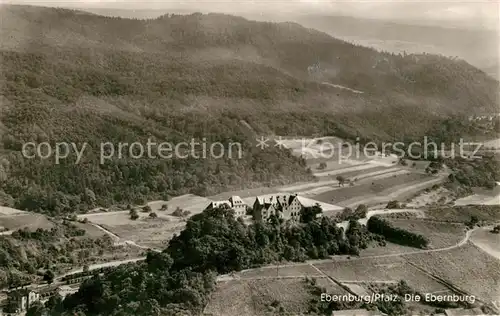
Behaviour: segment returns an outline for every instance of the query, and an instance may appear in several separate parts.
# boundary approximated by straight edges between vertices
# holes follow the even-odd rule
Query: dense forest
[[[263,151],[255,148],[254,135],[335,135],[344,139],[403,140],[419,139],[452,115],[459,121],[474,111],[493,112],[497,103],[498,82],[465,62],[434,55],[398,55],[378,52],[369,48],[353,45],[294,23],[271,23],[250,21],[239,17],[217,14],[168,15],[148,20],[113,18],[64,9],[6,5],[1,7],[0,80],[0,204],[55,215],[73,212],[83,212],[91,208],[123,203],[141,204],[148,200],[188,193],[210,196],[225,190],[289,183],[313,179],[303,161],[284,151],[273,148]],[[240,142],[243,154],[242,159],[220,158],[135,159],[128,154],[99,163],[100,143],[145,143],[149,140],[174,143],[206,140],[207,144]],[[88,145],[81,160],[77,164],[74,152],[57,164],[53,159],[25,159],[20,152],[26,142],[47,142],[54,148],[58,142],[74,143],[79,148]],[[359,94],[327,85],[323,81],[363,91]],[[247,122],[256,134],[249,136],[241,122]],[[318,62],[317,72],[312,73],[307,69]]]
[[[69,222],[63,224],[58,224],[51,229],[39,229],[32,231],[25,229],[16,231],[10,236],[0,236],[0,288],[15,287],[41,280],[46,272],[61,274],[66,271],[62,268],[70,268],[78,265],[82,266],[114,250],[113,241],[107,234],[96,239],[85,235],[85,231]]]

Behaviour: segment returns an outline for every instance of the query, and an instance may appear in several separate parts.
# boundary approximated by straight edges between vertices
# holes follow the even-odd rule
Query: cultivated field
[[[349,293],[339,285],[333,282],[333,281],[326,277],[314,277],[315,280],[316,278],[316,285],[321,288],[324,288],[328,294],[333,295],[331,294],[341,295],[345,295]]]
[[[409,185],[413,183],[417,183],[424,180],[433,179],[429,177],[421,174],[409,174],[407,175],[402,175],[384,179],[374,181],[371,183],[366,183],[350,187],[348,186],[340,188],[314,196],[313,198],[320,201],[328,203],[338,203],[355,198],[362,199],[372,195],[382,194],[384,191],[399,185]]]
[[[479,298],[489,302],[500,299],[500,260],[497,259],[487,254],[475,246],[469,244],[465,246],[453,249],[448,251],[417,254],[403,256],[410,262],[434,275],[438,276],[461,289]]]
[[[219,282],[217,290],[213,294],[211,299],[204,312],[208,314],[220,316],[232,316],[236,315],[247,316],[254,316],[269,315],[273,314],[273,307],[270,306],[277,300],[286,311],[296,315],[307,312],[309,302],[313,297],[307,289],[307,285],[303,278],[295,279],[248,280]]]
[[[242,279],[255,278],[285,277],[319,277],[323,276],[322,274],[311,266],[306,264],[302,265],[297,265],[289,266],[285,265],[281,267],[264,267],[256,269],[244,270],[235,274],[235,276]]]
[[[367,249],[360,250],[360,257],[371,257],[376,256],[391,255],[409,253],[416,251],[417,249],[413,247],[395,244],[390,242],[386,242],[386,246],[381,246],[372,243]]]
[[[418,290],[425,293],[446,290],[446,287],[409,264],[403,259],[399,257],[390,257],[386,258],[364,258],[352,260],[341,260],[313,265],[329,276],[341,282],[350,282],[354,281],[358,282],[397,281],[403,280],[407,281],[409,285]]]
[[[360,204],[364,204],[373,206],[378,205],[384,205],[392,200],[405,201],[416,195],[419,192],[436,184],[442,183],[444,179],[440,177],[429,177],[429,178],[390,187],[378,193],[357,197],[338,203],[340,206],[355,207]]]

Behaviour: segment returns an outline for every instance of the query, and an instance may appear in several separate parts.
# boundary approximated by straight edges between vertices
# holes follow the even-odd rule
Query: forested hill
[[[467,63],[433,55],[391,55],[341,41],[320,32],[292,23],[263,23],[221,14],[166,15],[149,21],[106,17],[78,11],[39,7],[2,5],[1,10],[0,44],[1,58],[0,134],[2,141],[0,150],[0,202],[26,209],[58,213],[113,203],[142,202],[146,199],[184,193],[211,194],[226,189],[311,179],[302,162],[285,152],[256,150],[251,144],[245,144],[245,157],[237,161],[228,159],[114,160],[100,166],[96,155],[86,155],[79,165],[66,161],[56,166],[52,160],[29,160],[22,158],[19,151],[24,142],[35,141],[90,143],[93,147],[102,142],[144,142],[151,137],[158,141],[189,141],[192,137],[214,141],[248,141],[238,122],[245,120],[259,133],[293,134],[297,135],[330,134],[353,138],[358,135],[380,140],[396,137],[420,137],[451,115],[459,117],[479,112],[494,112],[497,104],[498,83]],[[322,82],[340,85],[364,92],[357,93],[327,85]]]

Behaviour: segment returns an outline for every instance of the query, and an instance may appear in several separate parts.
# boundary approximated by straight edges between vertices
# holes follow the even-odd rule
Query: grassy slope
[[[239,120],[245,120],[259,133],[294,134],[298,135],[335,134],[341,137],[363,136],[380,140],[396,137],[418,137],[446,116],[467,114],[471,107],[492,110],[495,106],[498,83],[470,65],[435,56],[397,56],[350,44],[293,23],[274,24],[249,21],[238,17],[217,14],[181,16],[164,16],[154,20],[134,20],[104,17],[68,10],[20,6],[2,6],[2,27],[0,31],[2,75],[0,79],[1,92],[0,133],[3,142],[0,176],[3,180],[0,192],[1,199],[24,209],[68,212],[101,204],[133,202],[141,203],[146,199],[185,193],[214,194],[224,189],[290,182],[309,179],[302,162],[285,152],[258,151],[249,143],[245,143],[244,159],[237,161],[227,159],[145,160],[123,159],[97,165],[99,142],[146,142],[147,137],[175,143],[205,137],[209,141],[247,141]],[[94,154],[87,151],[83,162],[75,166],[71,161],[55,166],[53,161],[25,160],[19,154],[22,142],[37,141],[90,143]],[[322,85],[323,80],[366,92],[357,94]],[[313,78],[308,75],[307,67],[319,60],[324,71]]]

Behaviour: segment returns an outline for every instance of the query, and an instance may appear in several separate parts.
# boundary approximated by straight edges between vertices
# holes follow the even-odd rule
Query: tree
[[[368,207],[366,205],[362,204],[360,204],[356,209],[354,215],[357,219],[364,218],[365,218],[368,211]]]
[[[133,209],[129,211],[129,213],[130,219],[135,220],[137,220],[139,217],[137,210]]]
[[[336,180],[339,182],[339,186],[344,186],[344,184],[346,180],[343,176],[340,175],[336,177]]]
[[[158,217],[158,216],[155,212],[151,212],[149,215],[150,218],[154,218],[153,219]]]
[[[183,210],[179,207],[177,207],[172,214],[174,216],[178,217],[182,217],[183,215]]]
[[[31,304],[30,305],[25,315],[28,316],[43,316],[47,315],[47,310],[44,306],[40,301],[36,301]]]
[[[497,225],[493,228],[492,233],[499,234],[500,234],[500,225]]]
[[[323,170],[327,168],[327,164],[325,162],[321,162],[317,168],[319,170]]]
[[[168,205],[167,204],[163,204],[160,209],[160,211],[167,211],[168,209]]]
[[[322,214],[322,208],[318,205],[314,205],[316,206],[302,208],[300,212],[300,222],[304,223],[308,223],[316,219],[318,214]]]
[[[144,212],[148,212],[146,213],[152,212],[152,208],[148,205],[147,205],[143,207],[142,210]]]
[[[400,208],[400,205],[398,201],[394,200],[392,201],[391,201],[387,204],[386,208],[389,209],[396,209]]]
[[[479,222],[479,220],[477,216],[473,215],[472,215],[469,222],[466,225],[471,229],[475,227]]]
[[[52,284],[54,280],[54,278],[55,276],[53,271],[49,270],[48,270],[44,273],[43,280],[45,281],[49,284]]]

